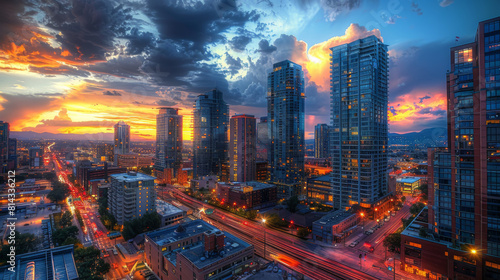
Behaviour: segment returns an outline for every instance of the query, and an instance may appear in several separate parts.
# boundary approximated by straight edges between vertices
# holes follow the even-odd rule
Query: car
[[[273,268],[273,272],[276,273],[277,273],[279,269],[278,270],[278,266],[276,266]]]
[[[354,248],[357,244],[354,242],[350,244],[349,247],[353,248],[353,246]]]
[[[364,233],[367,235],[369,235],[373,233],[373,231],[365,231]]]

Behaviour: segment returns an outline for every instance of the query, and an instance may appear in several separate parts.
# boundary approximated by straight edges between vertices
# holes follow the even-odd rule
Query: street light
[[[362,222],[362,229],[364,229],[364,214],[362,211],[360,214]]]
[[[267,219],[263,218],[262,221],[264,232],[264,260],[266,257],[266,230],[264,224],[265,226],[266,220]]]
[[[478,252],[474,249],[472,249],[471,252],[472,254],[476,254]]]

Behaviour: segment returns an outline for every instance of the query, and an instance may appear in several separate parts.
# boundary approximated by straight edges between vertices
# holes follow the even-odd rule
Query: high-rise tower
[[[387,171],[388,161],[387,157],[388,125],[387,113],[388,99],[388,55],[387,46],[374,36],[370,36],[350,43],[331,48],[331,112],[332,130],[331,134],[332,182],[335,208],[342,208],[357,204],[369,208],[387,193]]]
[[[118,123],[114,125],[114,148],[115,162],[116,164],[117,155],[122,154],[128,154],[130,150],[130,126],[125,123],[126,122],[120,121]]]
[[[230,122],[229,160],[230,162],[230,174],[229,181],[242,182],[251,181],[255,180],[256,170],[256,118],[251,115],[236,115],[231,117]]]
[[[183,120],[182,116],[178,114],[178,108],[160,108],[159,113],[156,117],[156,156],[155,169],[159,169],[163,170],[166,168],[170,169],[175,177],[182,166],[182,149],[183,145],[182,140],[182,131],[183,125],[182,120]]]

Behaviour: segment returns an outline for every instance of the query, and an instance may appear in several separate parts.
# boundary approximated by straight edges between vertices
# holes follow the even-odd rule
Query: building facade
[[[222,182],[217,184],[216,193],[219,200],[225,203],[236,207],[240,207],[248,210],[253,209],[258,209],[275,206],[277,201],[277,190],[276,185],[253,181],[242,183],[224,183]]]
[[[329,148],[330,138],[330,127],[326,124],[319,124],[315,126],[314,137],[314,148],[315,158],[329,158],[329,154],[330,152]]]
[[[230,164],[230,181],[239,182],[254,181],[256,176],[256,118],[251,115],[236,115],[231,117],[230,122],[229,158]]]
[[[265,116],[260,118],[260,122],[258,123],[257,124],[257,159],[263,161],[267,161],[268,157],[269,141],[269,134],[268,130],[269,130],[267,119],[267,116]]]
[[[333,192],[331,186],[331,175],[327,174],[329,175],[325,175],[318,177],[308,178],[307,181],[306,191],[308,200],[318,202],[326,205],[333,206]]]
[[[212,175],[217,175],[221,181],[227,181],[229,176],[228,153],[228,135],[229,113],[229,108],[223,98],[223,93],[216,89],[205,94],[199,95],[196,101],[193,114],[194,129],[193,148],[194,152],[193,163],[193,177],[197,178],[201,176]]]
[[[165,227],[145,234],[145,261],[159,279],[164,280],[199,279],[209,280],[228,279],[233,275],[241,273],[243,269],[248,268],[254,264],[254,250],[253,246],[230,234],[221,231],[202,220],[194,220],[182,224]]]
[[[9,123],[1,121],[0,122],[0,173],[5,174],[6,174],[8,169],[7,166],[8,161],[9,157],[9,141],[10,127]]]
[[[114,125],[114,155],[123,154],[128,154],[130,151],[130,126],[125,123],[126,122],[120,121],[118,123]],[[116,164],[116,160],[115,158],[115,162]]]
[[[423,226],[433,233],[431,239],[407,231],[402,233],[402,245],[421,252],[423,256],[432,254],[441,256],[442,267],[426,262],[402,262],[402,269],[419,274],[441,275],[453,279],[500,279],[500,178],[500,157],[498,151],[500,144],[500,16],[479,23],[474,42],[450,48],[450,70],[447,76],[447,86],[448,148],[428,149],[428,178],[429,193],[428,220]]]
[[[42,168],[44,165],[44,161],[43,157],[44,153],[44,149],[40,147],[36,146],[38,147],[31,147],[28,149],[29,153],[29,165],[31,169]]]
[[[178,108],[160,108],[159,114],[156,117],[156,156],[155,169],[161,170],[168,169],[172,173],[172,177],[176,177],[178,173],[182,168],[182,159],[183,141],[182,143],[183,120],[182,116],[178,114]]]
[[[283,189],[279,193],[285,198],[291,195],[300,194],[304,175],[304,162],[305,152],[304,129],[305,122],[304,109],[304,101],[305,97],[303,72],[301,66],[288,60],[273,64],[273,72],[268,74],[268,93],[267,97],[268,103],[268,128],[270,141],[269,146],[268,158],[270,169],[270,181],[275,184],[279,185]]]
[[[350,43],[331,48],[331,111],[332,131],[331,135],[332,181],[335,208],[345,208],[357,203],[365,208],[369,208],[377,201],[387,193],[387,167],[388,121],[387,117],[388,95],[388,54],[387,47],[376,36],[370,36]]]
[[[116,219],[118,224],[122,225],[127,221],[140,217],[147,212],[155,211],[155,198],[156,200],[154,177],[144,174],[130,171],[126,173],[114,174],[110,176],[110,187],[108,191],[108,202],[110,214],[113,214]]]

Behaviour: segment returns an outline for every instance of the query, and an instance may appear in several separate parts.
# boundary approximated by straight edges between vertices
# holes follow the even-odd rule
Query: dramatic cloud
[[[255,51],[258,52],[264,53],[268,54],[273,52],[277,50],[276,46],[270,45],[268,40],[262,39],[259,43],[259,48]]]
[[[244,51],[247,45],[251,42],[252,38],[245,36],[234,36],[229,42],[229,46],[235,51],[240,52]]]
[[[103,95],[114,96],[120,96],[122,95],[118,92],[114,90],[112,91],[107,90],[109,91],[107,91],[103,92]]]
[[[338,15],[344,12],[349,12],[349,11],[359,7],[361,1],[359,0],[320,0],[320,4],[323,9],[325,14],[325,18],[330,21],[334,21]]]

